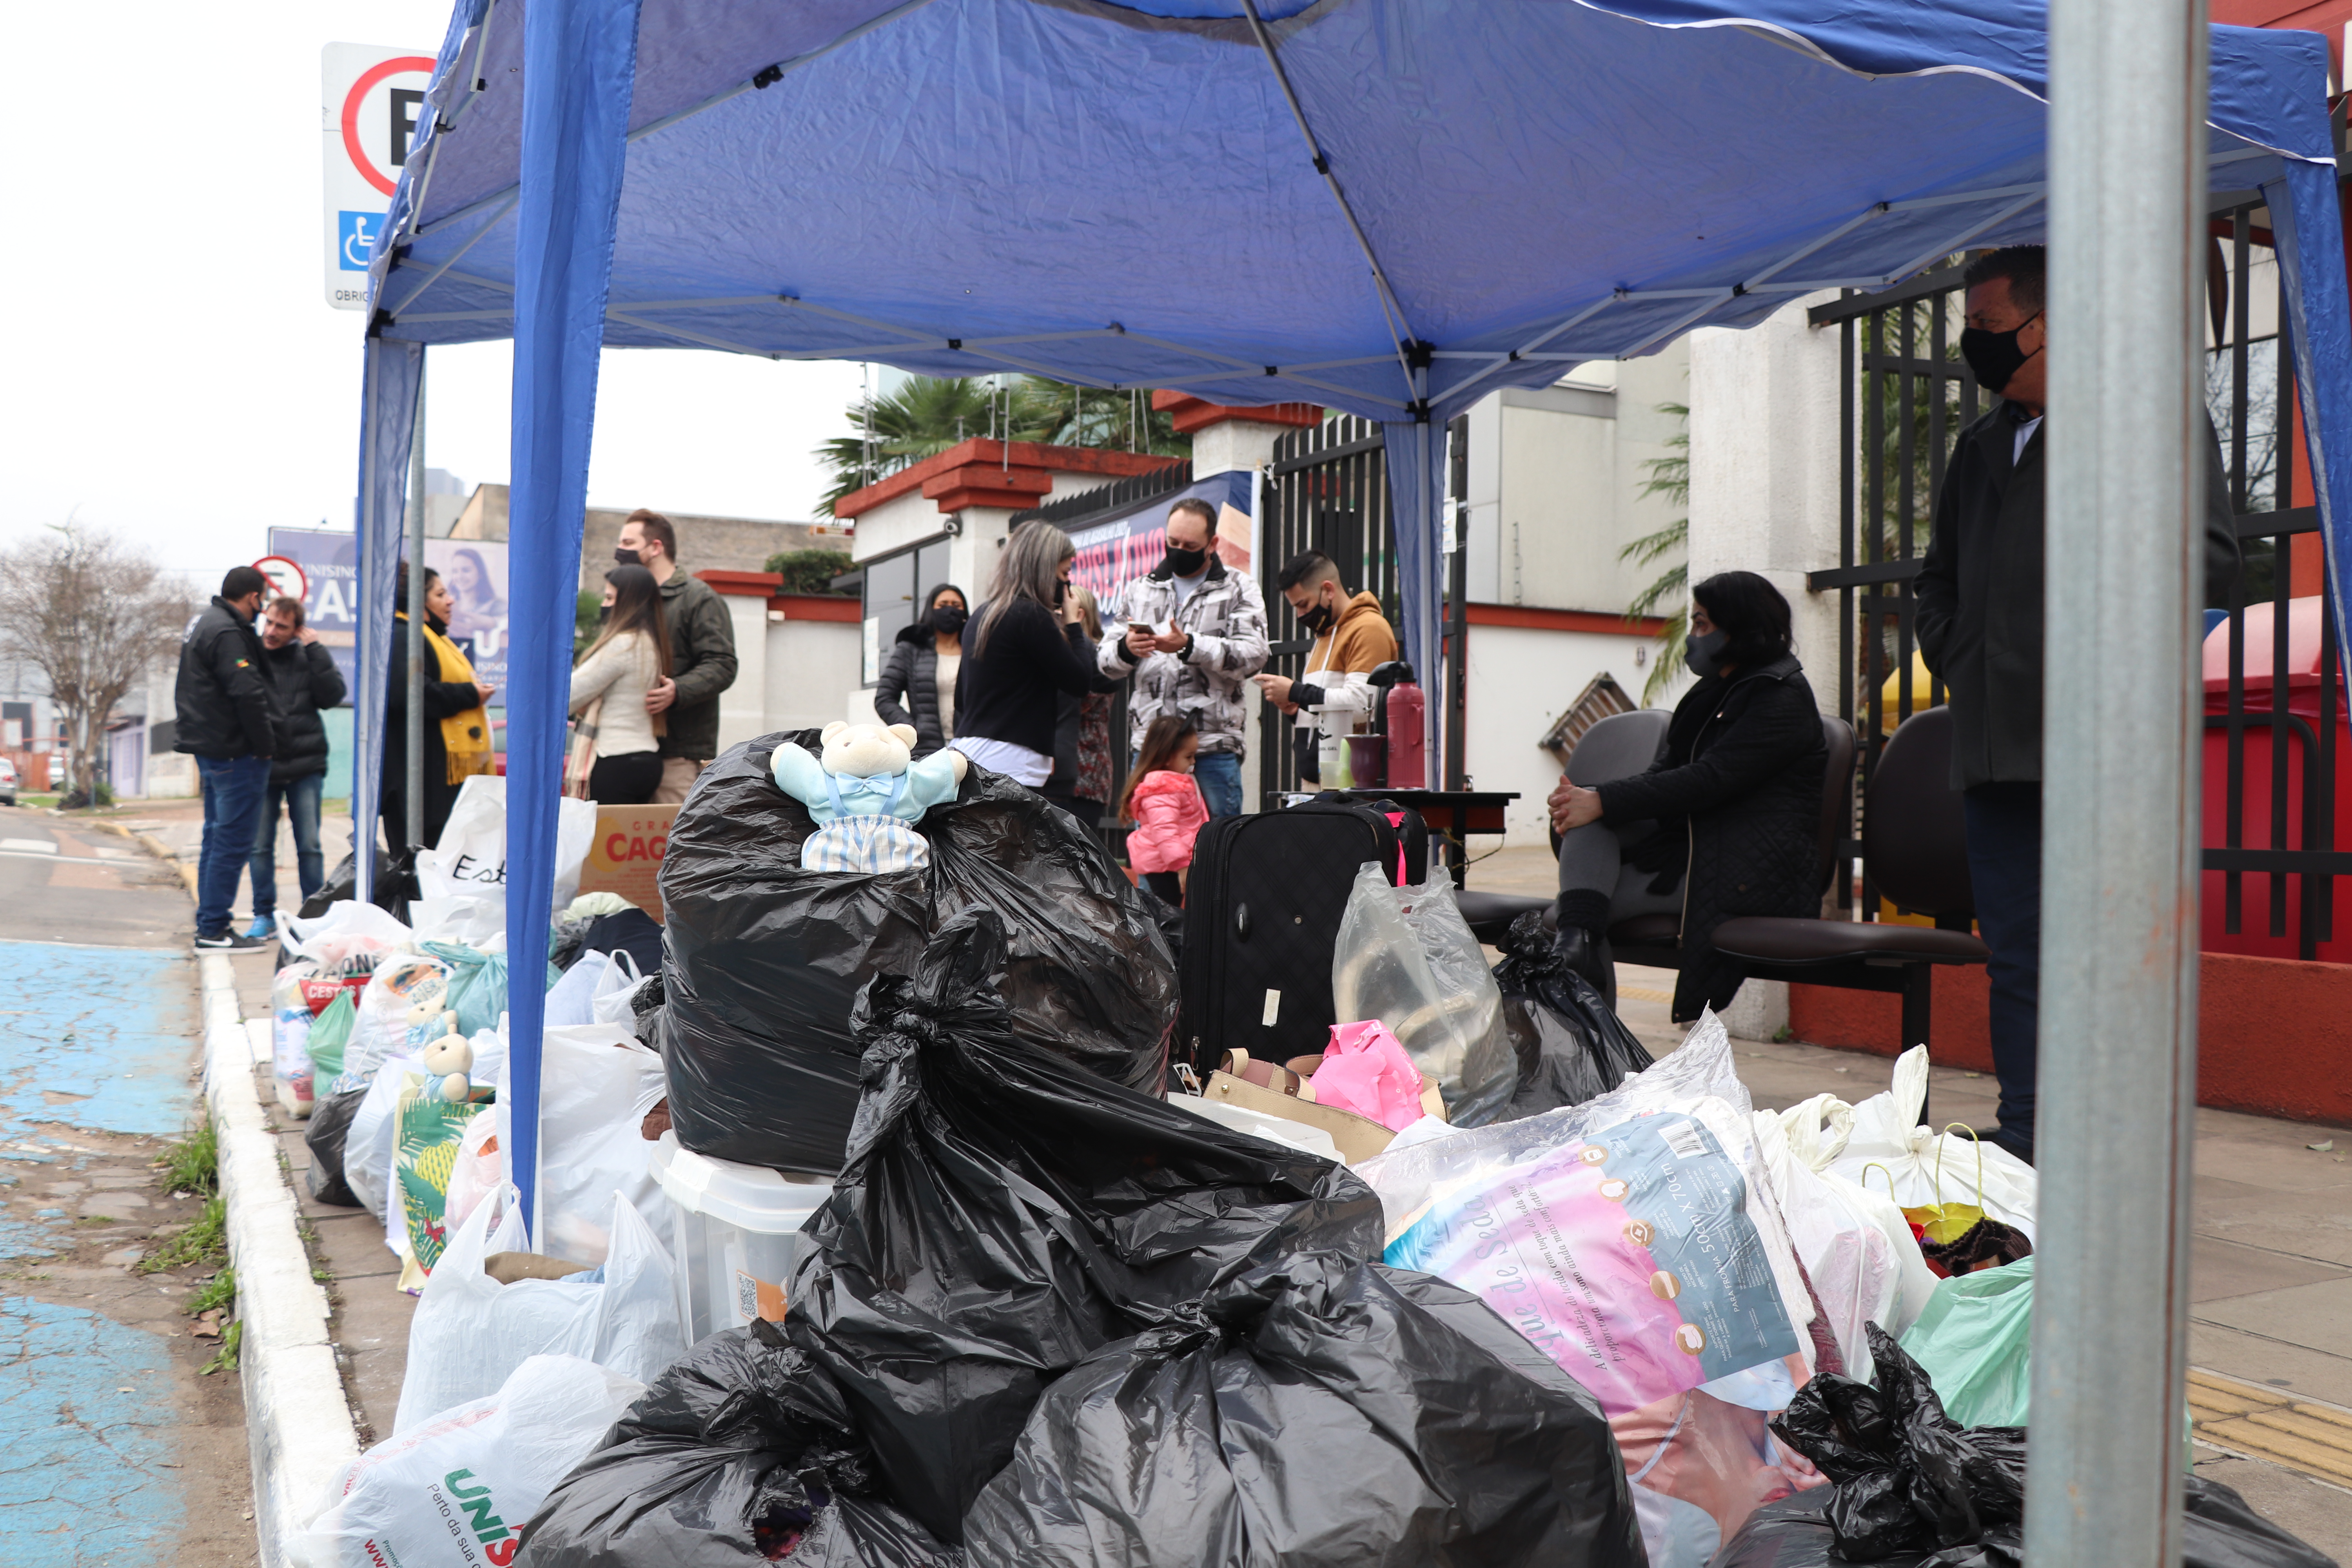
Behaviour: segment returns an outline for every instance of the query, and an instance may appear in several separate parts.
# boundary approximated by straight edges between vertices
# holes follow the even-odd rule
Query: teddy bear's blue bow
[[[836,773],[824,774],[831,807],[836,816],[889,815],[906,792],[909,775],[900,773],[864,777]]]

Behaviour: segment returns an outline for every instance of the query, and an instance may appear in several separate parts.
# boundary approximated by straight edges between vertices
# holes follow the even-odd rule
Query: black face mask
[[[1053,601],[1054,606],[1058,610],[1064,604],[1070,585],[1067,581],[1058,581],[1055,583]]]
[[[610,605],[600,605],[597,614],[597,621],[600,626],[608,622],[614,607]]]
[[[1728,641],[1728,634],[1719,627],[1706,634],[1687,636],[1685,639],[1685,665],[1693,673],[1702,679],[1713,678],[1720,674],[1721,657]]]
[[[614,549],[614,554],[615,561],[622,565],[642,565],[641,552],[624,547]]]
[[[1980,386],[1996,394],[2002,392],[2032,355],[2020,350],[2017,340],[2023,328],[2042,314],[2039,310],[2016,328],[2002,333],[1977,328],[1964,328],[1959,343],[1961,354]]]
[[[1182,549],[1171,545],[1165,551],[1161,566],[1175,577],[1189,578],[1198,574],[1204,570],[1207,561],[1206,549]]]
[[[967,612],[963,608],[943,605],[933,608],[929,613],[929,621],[934,631],[939,635],[952,637],[958,636],[967,622]]]
[[[1298,615],[1299,624],[1318,637],[1329,629],[1336,620],[1336,614],[1331,607],[1318,602]]]

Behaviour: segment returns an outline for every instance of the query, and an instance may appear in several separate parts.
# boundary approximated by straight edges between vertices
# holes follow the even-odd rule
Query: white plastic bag
[[[272,982],[271,1001],[273,1019],[273,1075],[279,1102],[289,1113],[301,1119],[310,1114],[314,1102],[313,1072],[307,1047],[314,1017],[299,983],[320,973],[318,962],[302,958],[278,970]]]
[[[593,1025],[545,1030],[542,1038],[539,1164],[541,1251],[587,1268],[604,1260],[609,1244],[607,1222],[614,1195],[617,1193],[651,1224],[667,1226],[669,1211],[651,1173],[653,1144],[642,1138],[642,1120],[667,1092],[662,1059],[621,1025]],[[497,1083],[501,1147],[512,1150],[510,1064],[503,1064]]]
[[[396,1134],[396,1110],[400,1088],[406,1072],[424,1073],[422,1060],[405,1056],[391,1058],[379,1064],[347,1131],[344,1152],[344,1178],[356,1199],[380,1218],[384,1216]]]
[[[1517,1061],[1504,1024],[1500,992],[1454,900],[1450,880],[1442,870],[1423,886],[1391,887],[1379,864],[1368,862],[1357,873],[1335,946],[1332,982],[1336,1019],[1342,1023],[1376,1019],[1387,1026],[1423,1072],[1436,1079],[1451,1124],[1467,1127],[1482,1126],[1507,1105],[1517,1087]]]
[[[1753,1118],[1758,1146],[1793,1244],[1823,1309],[1850,1377],[1867,1382],[1874,1365],[1864,1326],[1872,1321],[1899,1337],[1924,1309],[1937,1284],[1900,1209],[1887,1197],[1818,1173],[1794,1155],[1781,1116],[1759,1110]]]
[[[357,1079],[375,1072],[388,1058],[407,1053],[411,1043],[411,1012],[420,1007],[434,1007],[446,990],[450,965],[428,954],[403,954],[383,960],[357,997],[356,1017],[343,1057],[344,1076]],[[429,1031],[431,1037],[440,1037],[438,1028]]]
[[[674,1261],[626,1200],[614,1196],[611,1210],[612,1246],[601,1283],[525,1279],[502,1286],[484,1272],[484,1260],[493,1253],[531,1250],[514,1189],[509,1187],[493,1201],[481,1203],[457,1234],[425,1287],[412,1321],[405,1375],[395,1425],[396,1436],[498,1389],[526,1360],[538,1355],[577,1355],[625,1377],[649,1383],[687,1350]]]
[[[410,913],[415,939],[419,943],[431,941],[457,943],[488,952],[485,944],[505,933],[505,905],[502,888],[489,895],[411,900]]]
[[[478,1114],[467,1125],[452,1168],[445,1201],[444,1224],[452,1233],[462,1227],[479,1204],[505,1185],[508,1180],[496,1114]]]
[[[1927,1086],[1928,1055],[1925,1046],[1912,1047],[1897,1059],[1890,1089],[1849,1108],[1822,1096],[1783,1113],[1792,1149],[1810,1152],[1816,1170],[1853,1184],[1887,1194],[1891,1176],[1894,1201],[1906,1210],[1944,1204],[1973,1205],[2033,1239],[2038,1186],[2034,1169],[1996,1144],[1917,1124]]]
[[[421,896],[428,900],[489,896],[501,898],[508,876],[505,778],[492,775],[474,775],[466,780],[435,847],[418,852],[415,872]],[[594,834],[594,805],[567,796],[560,799],[551,907],[562,908],[576,896],[581,872]]]
[[[596,1022],[593,1002],[611,959],[609,953],[592,952],[583,953],[545,994],[543,1019],[549,1027],[574,1027]]]
[[[635,1015],[629,999],[645,980],[633,957],[625,951],[616,950],[606,955],[609,961],[591,999],[594,1023],[602,1025],[619,1025],[635,1030]]]
[[[293,916],[284,917],[285,947],[289,958],[307,958],[329,968],[357,953],[387,952],[409,947],[413,939],[410,929],[386,911],[372,904],[345,900],[332,903],[323,915],[308,920]]]
[[[494,1394],[460,1405],[402,1436],[380,1443],[337,1471],[307,1530],[288,1543],[290,1558],[302,1568],[466,1568],[513,1563],[522,1528],[561,1479],[592,1452],[610,1426],[645,1391],[643,1384],[572,1355],[550,1354],[527,1357]]]

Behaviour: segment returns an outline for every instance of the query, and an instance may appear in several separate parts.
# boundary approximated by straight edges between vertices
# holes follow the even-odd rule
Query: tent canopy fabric
[[[545,937],[563,723],[562,629],[570,625],[599,347],[655,346],[883,363],[932,375],[1028,371],[1087,386],[1174,388],[1229,405],[1309,400],[1382,422],[1395,506],[1405,658],[1434,675],[1444,421],[1500,387],[1549,384],[1580,361],[1641,356],[1699,325],[1744,326],[1823,288],[1889,286],[1965,247],[2040,239],[2047,225],[2046,9],[2040,0],[1751,0],[1737,8],[1689,0],[461,0],[440,53],[428,129],[407,161],[374,261],[361,494],[372,569],[406,455],[414,378],[387,347],[516,337],[509,922],[516,973],[532,973]],[[2290,341],[2326,549],[2340,592],[2352,501],[2352,335],[2326,100],[2327,47],[2315,34],[2210,29],[2210,187],[2267,202],[2288,296]],[[511,998],[520,1131],[534,1107],[541,998]],[[388,649],[389,574],[362,583],[362,646]],[[381,751],[379,681],[362,691],[360,767],[372,777]],[[532,1167],[520,1132],[515,1155],[529,1209]]]
[[[1578,361],[1643,354],[1696,324],[1744,325],[1823,285],[1884,286],[1961,247],[2041,236],[2045,134],[2043,9],[2035,4],[1720,6],[1636,0],[1606,10],[1568,0],[1338,0],[1263,6],[1264,43],[1236,5],[1194,0],[1118,6],[1097,0],[836,0],[786,7],[646,0],[604,342],[881,362],[935,375],[1028,369],[1089,386],[1176,386],[1223,403],[1313,401],[1380,420],[1450,416],[1501,384],[1545,384]],[[520,93],[513,85],[527,0],[500,0],[486,27],[452,28],[460,70],[444,74],[457,124],[424,142],[393,214],[397,242],[379,262],[383,332],[429,344],[510,333]],[[2295,160],[2332,168],[2324,42],[2315,35],[2214,28],[2211,152],[2216,190],[2253,188]]]

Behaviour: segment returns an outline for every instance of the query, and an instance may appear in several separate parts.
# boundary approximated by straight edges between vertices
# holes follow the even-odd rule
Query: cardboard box
[[[580,880],[579,892],[612,891],[640,908],[659,924],[665,920],[656,879],[677,805],[598,805],[595,811],[596,826]]]
[[[1355,1113],[1257,1086],[1222,1070],[1211,1074],[1203,1091],[1204,1098],[1242,1106],[1262,1114],[1318,1128],[1330,1135],[1343,1160],[1350,1164],[1383,1152],[1395,1135],[1389,1128]]]

